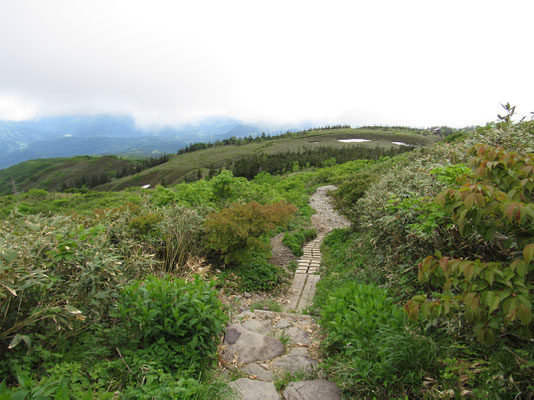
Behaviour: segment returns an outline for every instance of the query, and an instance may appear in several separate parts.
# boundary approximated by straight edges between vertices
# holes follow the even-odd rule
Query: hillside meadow
[[[217,347],[231,309],[220,301],[224,293],[273,292],[290,279],[287,271],[270,263],[270,237],[281,232],[295,253],[305,242],[312,212],[307,197],[320,185],[333,184],[339,187],[332,194],[337,208],[351,220],[353,226],[330,233],[323,244],[323,267],[312,313],[323,327],[322,369],[342,389],[344,398],[473,398],[530,399],[534,391],[533,300],[534,288],[534,121],[512,123],[507,120],[466,133],[453,134],[441,142],[412,132],[398,141],[422,145],[396,155],[381,154],[388,146],[368,157],[339,164],[335,157],[317,166],[299,166],[275,175],[262,171],[251,179],[236,176],[223,163],[256,153],[265,142],[215,147],[174,156],[166,163],[110,183],[132,187],[122,191],[108,192],[79,189],[61,193],[36,189],[0,198],[0,316],[0,375],[5,377],[0,393],[5,398],[179,398],[196,399],[231,398],[226,382],[239,376],[221,377],[217,366]],[[264,152],[275,146],[301,148],[304,141],[323,139],[333,148],[339,138],[355,137],[353,130],[341,132],[309,131],[293,142],[271,141]],[[172,164],[183,172],[208,169],[218,159],[221,171],[193,182],[177,183],[171,176]],[[157,184],[163,176],[167,184],[147,191],[133,186],[131,182]],[[403,132],[382,132],[389,143]]]

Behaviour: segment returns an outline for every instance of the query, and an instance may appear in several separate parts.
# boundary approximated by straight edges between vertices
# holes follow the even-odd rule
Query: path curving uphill
[[[303,256],[297,261],[298,265],[290,291],[289,301],[286,309],[301,312],[311,305],[315,294],[317,282],[320,280],[319,270],[321,262],[321,255],[320,248],[325,235],[333,229],[351,226],[350,222],[333,208],[328,192],[337,189],[332,185],[319,187],[310,198],[310,206],[316,210],[316,214],[311,217],[312,223],[318,234],[317,238],[307,244],[303,249]]]
[[[243,312],[235,317],[232,324],[226,329],[221,355],[221,360],[228,370],[237,369],[244,377],[229,383],[235,394],[233,398],[243,400],[280,400],[337,400],[341,398],[341,392],[334,383],[322,378],[323,374],[316,359],[320,342],[318,335],[319,329],[311,316],[295,313],[306,309],[313,301],[316,285],[320,278],[319,272],[321,261],[320,248],[325,235],[333,229],[350,225],[349,221],[335,211],[327,194],[336,186],[322,186],[310,197],[310,205],[317,211],[312,217],[312,223],[318,234],[317,238],[306,245],[303,250],[304,254],[298,261],[298,266],[291,289],[287,310],[293,312],[283,313],[260,310]],[[308,379],[289,383],[281,393],[277,392],[274,383],[282,374],[306,374]]]

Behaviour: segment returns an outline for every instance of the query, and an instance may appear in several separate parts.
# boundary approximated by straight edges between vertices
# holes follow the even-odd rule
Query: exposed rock
[[[291,326],[291,324],[288,319],[283,318],[285,319],[281,319],[276,323],[275,327],[278,329],[283,329],[287,328]]]
[[[270,333],[271,331],[270,324],[267,322],[259,321],[254,319],[250,319],[243,322],[242,321],[242,326],[246,327],[245,328],[258,333],[266,335]]]
[[[252,294],[248,292],[245,291],[243,294],[244,297],[247,298],[251,298],[252,296]]]
[[[316,379],[316,380],[293,382],[288,385],[283,394],[285,400],[337,400],[341,398],[341,392],[334,383],[323,379]]]
[[[244,367],[243,370],[246,374],[255,376],[259,379],[265,381],[272,381],[274,380],[274,376],[272,372],[268,369],[256,363],[251,363]]]
[[[311,373],[318,366],[318,362],[310,357],[296,354],[289,354],[279,358],[273,362],[272,366],[274,370],[285,371],[292,373],[301,372],[307,373]]]
[[[247,317],[248,318],[252,318],[256,315],[254,313],[249,310],[239,313],[236,317],[237,319],[242,320],[242,319]]]
[[[228,327],[225,334],[224,344],[226,345],[223,354],[223,358],[226,362],[231,363],[235,362],[247,364],[253,362],[274,358],[282,354],[284,350],[284,346],[279,340],[248,330],[240,324],[233,324]]]
[[[290,350],[288,354],[290,355],[309,356],[308,350],[306,348],[302,347],[295,347]]]
[[[286,331],[292,342],[296,344],[309,345],[311,344],[310,336],[307,332],[295,327],[292,327],[286,330]]]
[[[242,378],[237,380],[230,383],[229,386],[234,389],[237,395],[236,399],[247,400],[279,400],[278,394],[273,383],[269,382],[265,382],[246,378]]]

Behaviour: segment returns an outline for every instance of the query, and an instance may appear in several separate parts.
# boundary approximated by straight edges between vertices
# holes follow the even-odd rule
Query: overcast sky
[[[19,119],[62,114],[129,113],[142,125],[179,124],[214,115],[232,117],[248,122],[274,125],[307,122],[319,124],[399,124],[417,126],[443,125],[464,126],[494,120],[502,102],[512,102],[522,116],[534,110],[534,31],[532,23],[534,1],[423,0],[419,1],[299,0],[136,1],[132,0],[0,0],[0,119]]]

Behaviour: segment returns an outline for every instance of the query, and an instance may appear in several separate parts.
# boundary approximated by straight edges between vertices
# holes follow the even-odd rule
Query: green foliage
[[[469,260],[438,256],[438,260],[428,256],[419,266],[419,279],[441,291],[436,300],[427,300],[426,296],[416,296],[406,304],[406,308],[412,318],[416,319],[420,313],[427,318],[442,316],[453,318],[462,318],[472,325],[473,332],[480,343],[492,343],[497,335],[504,329],[521,336],[532,337],[532,293],[534,289],[534,243],[530,243],[534,238],[534,159],[484,145],[472,147],[470,153],[473,157],[470,164],[474,170],[472,174],[465,173],[454,180],[457,184],[439,194],[435,200],[458,227],[460,234],[465,237],[476,235],[481,238],[489,263],[481,259]]]
[[[308,242],[316,238],[317,237],[317,233],[315,229],[300,228],[299,230],[293,232],[289,232],[285,233],[282,242],[284,244],[290,249],[295,256],[299,257],[303,255],[302,247]]]
[[[271,290],[281,282],[284,276],[282,268],[261,260],[257,260],[246,264],[244,264],[237,268],[236,274],[240,277],[242,289],[248,291],[266,291]]]
[[[431,170],[430,173],[437,177],[438,180],[449,185],[453,185],[457,184],[458,179],[465,175],[472,176],[472,170],[464,164],[453,164],[455,165],[441,166],[437,167]]]
[[[189,367],[193,366],[197,369],[203,369],[214,356],[217,346],[218,335],[222,333],[225,316],[212,284],[202,281],[198,278],[191,282],[180,279],[149,277],[144,280],[126,287],[122,291],[117,305],[118,309],[117,315],[132,340],[140,341],[145,347],[157,344],[158,349],[164,344],[167,354],[172,354],[172,365]]]
[[[320,322],[326,333],[326,338],[323,344],[329,357],[325,361],[325,366],[340,383],[346,393],[360,397],[390,397],[412,392],[417,393],[422,384],[422,380],[426,373],[437,369],[437,350],[434,343],[409,331],[404,312],[389,299],[386,292],[373,285],[362,285],[355,283],[348,283],[333,293],[322,308]]]
[[[268,250],[268,244],[261,240],[261,236],[288,222],[290,218],[295,211],[295,207],[285,202],[279,202],[268,205],[262,205],[255,202],[241,204],[237,202],[219,212],[208,215],[205,225],[206,231],[206,246],[217,254],[226,265],[243,265],[247,262],[252,261],[254,253]]]
[[[143,215],[132,218],[129,222],[129,228],[136,232],[138,234],[142,235],[146,235],[154,231],[156,227],[157,223],[161,221],[161,216],[154,213],[149,213],[144,215]]]
[[[356,215],[353,215],[354,205],[365,193],[372,183],[374,183],[378,178],[377,174],[363,171],[354,175],[349,179],[342,183],[334,193],[333,197],[335,202],[336,207],[340,210],[352,220],[356,219]]]

